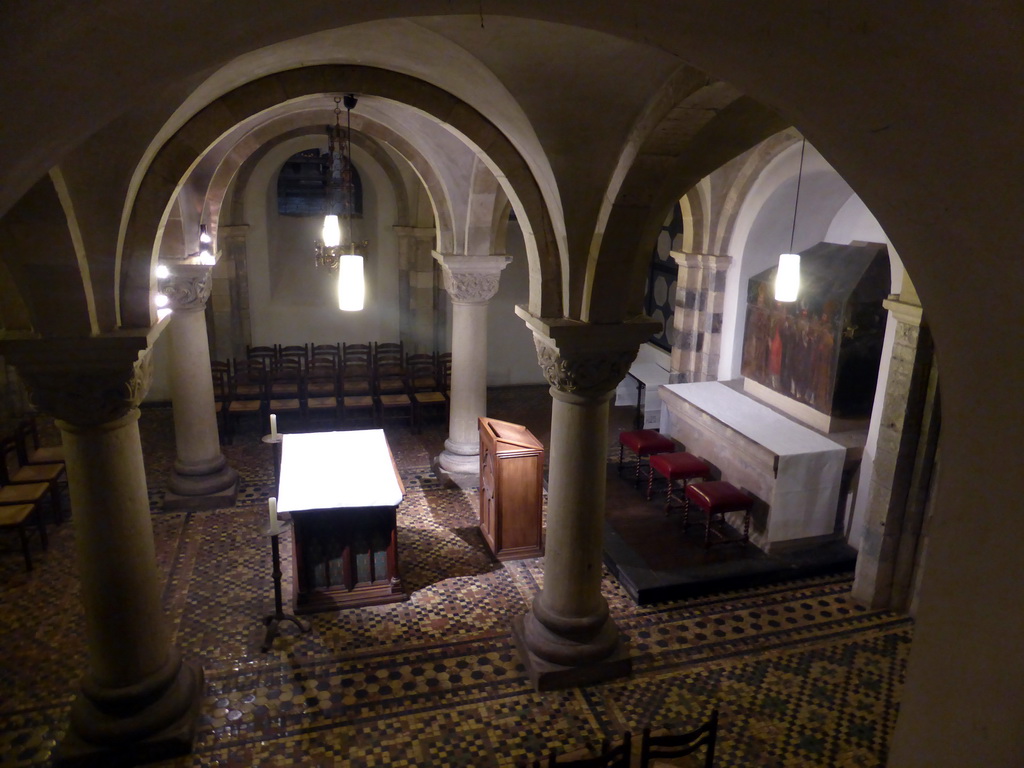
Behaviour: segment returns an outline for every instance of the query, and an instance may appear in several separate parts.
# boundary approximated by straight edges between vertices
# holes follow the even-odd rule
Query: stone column
[[[185,662],[171,644],[169,628],[161,606],[161,578],[157,567],[138,423],[140,403],[150,382],[148,349],[153,337],[128,332],[115,336],[63,341],[5,342],[5,352],[21,372],[36,408],[55,417],[62,434],[76,543],[76,564],[85,619],[89,663],[71,708],[69,733],[57,749],[56,765],[129,765],[184,753],[191,750],[203,687],[203,672],[200,666]]]
[[[852,593],[855,599],[873,608],[906,609],[911,596],[911,586],[925,514],[938,435],[938,406],[933,344],[919,304],[912,290],[883,302],[897,324],[884,399],[868,500],[867,519],[858,556]]]
[[[487,304],[497,292],[501,270],[512,260],[506,256],[456,256],[435,254],[435,258],[442,264],[445,287],[453,303],[452,334],[452,367],[449,436],[437,461],[441,469],[452,474],[479,474],[479,451],[478,418],[486,414],[487,345]]]
[[[398,236],[400,311],[400,337],[409,353],[429,353],[435,350],[433,321],[434,315],[434,265],[432,246],[435,233],[434,228],[398,226],[393,228]]]
[[[543,589],[534,600],[530,612],[513,620],[513,636],[535,688],[542,690],[585,684],[629,674],[632,666],[627,645],[609,614],[608,605],[601,593],[604,517],[608,455],[608,403],[636,356],[640,344],[658,329],[658,324],[645,318],[630,323],[602,326],[567,320],[547,320],[531,316],[522,306],[517,311],[534,333],[539,362],[550,385],[553,401],[549,458],[547,514]]]
[[[205,308],[210,295],[212,266],[178,264],[171,267],[171,276],[161,282],[162,291],[170,300],[169,306],[173,311],[170,324],[171,381],[177,457],[168,483],[168,493],[164,503],[167,508],[218,508],[234,506],[238,476],[221,454],[212,382],[208,362],[210,358],[205,312]]]
[[[732,257],[707,254],[673,252],[669,253],[679,266],[673,323],[676,333],[672,354],[672,370],[678,382],[716,381],[720,356],[722,320],[725,294],[725,280]]]

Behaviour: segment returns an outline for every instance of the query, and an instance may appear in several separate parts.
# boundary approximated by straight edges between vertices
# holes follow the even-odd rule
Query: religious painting
[[[870,414],[880,361],[886,314],[882,304],[889,291],[890,283],[888,255],[884,246],[821,243],[801,253],[801,289],[796,302],[779,302],[774,299],[775,267],[752,277],[748,283],[747,309],[742,356],[742,375],[770,389],[828,415],[849,419],[865,418]]]

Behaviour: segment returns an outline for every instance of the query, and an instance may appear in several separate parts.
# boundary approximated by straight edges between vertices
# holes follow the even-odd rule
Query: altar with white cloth
[[[404,496],[404,488],[382,429],[368,430],[283,434],[278,507],[279,514],[290,516],[294,527],[294,588],[295,610],[299,613],[392,602],[409,597],[402,591],[397,554],[396,525],[397,508]]]
[[[764,550],[831,537],[835,531],[843,472],[847,450],[844,446],[790,419],[748,396],[720,382],[661,385],[658,390],[665,410],[661,431],[683,444],[685,450],[703,458],[720,471],[722,478],[758,497],[751,540]]]

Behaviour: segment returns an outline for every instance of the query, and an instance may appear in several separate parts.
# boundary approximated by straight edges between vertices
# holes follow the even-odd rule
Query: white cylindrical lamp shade
[[[775,300],[782,302],[791,302],[797,300],[800,284],[800,254],[785,253],[780,255],[775,284]]]
[[[341,231],[338,215],[325,215],[322,233],[322,238],[324,246],[329,248],[338,246],[341,241]]]
[[[339,257],[338,282],[338,305],[340,310],[347,311],[360,311],[364,308],[365,290],[363,267],[363,257],[355,254],[344,254]]]

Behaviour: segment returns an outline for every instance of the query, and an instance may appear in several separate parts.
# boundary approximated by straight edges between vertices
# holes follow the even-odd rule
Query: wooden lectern
[[[542,443],[523,426],[481,416],[478,427],[480,436],[480,529],[493,553],[500,561],[536,557],[543,554],[543,527],[542,518],[544,449]]]

